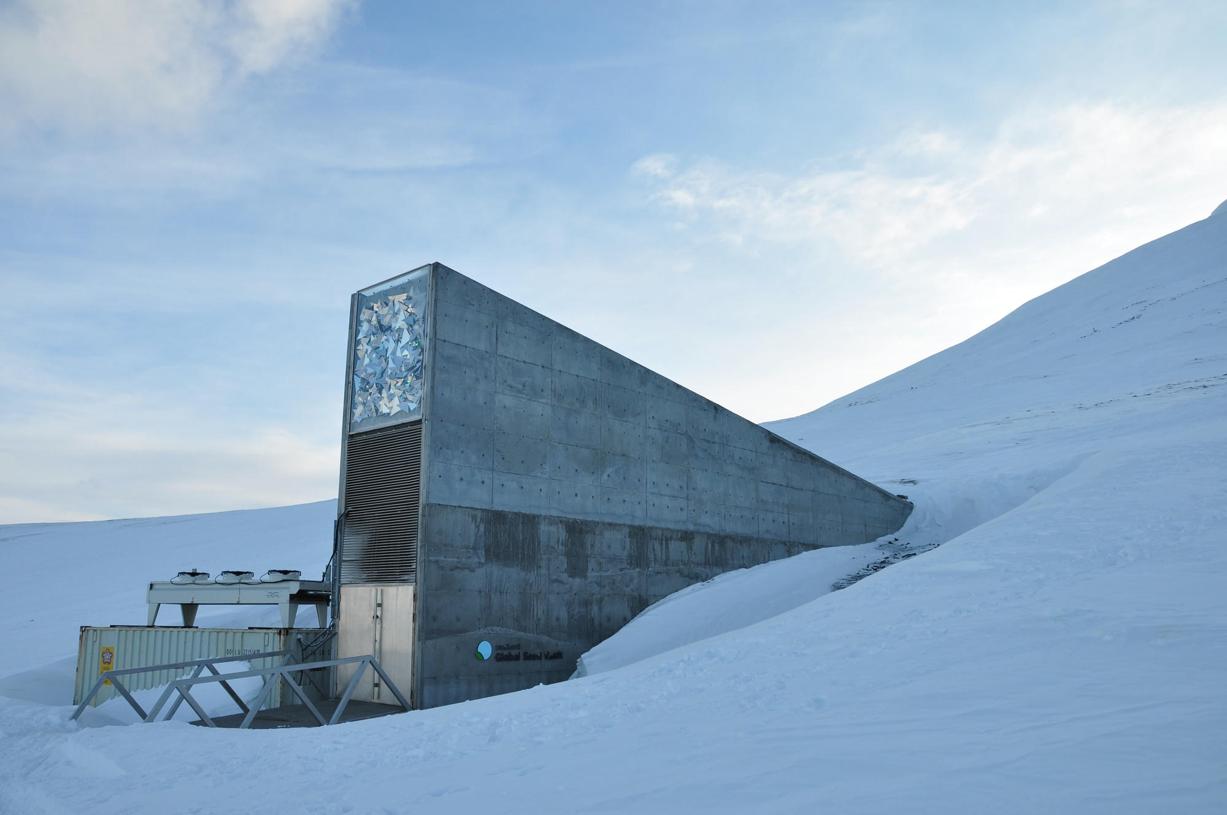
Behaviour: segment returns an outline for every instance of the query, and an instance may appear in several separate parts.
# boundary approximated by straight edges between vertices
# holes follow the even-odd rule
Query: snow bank
[[[618,668],[699,641],[745,627],[793,609],[830,592],[834,583],[883,556],[877,542],[860,545],[812,551],[790,558],[723,574],[675,593],[649,606],[621,630],[580,657],[575,677],[588,676]]]

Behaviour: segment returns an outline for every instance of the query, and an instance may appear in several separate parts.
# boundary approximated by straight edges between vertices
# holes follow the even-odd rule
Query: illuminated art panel
[[[420,418],[424,385],[425,318],[428,269],[422,269],[359,293],[355,322],[350,403],[350,432]]]

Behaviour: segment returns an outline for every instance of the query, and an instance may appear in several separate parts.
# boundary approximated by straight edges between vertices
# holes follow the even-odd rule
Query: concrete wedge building
[[[345,399],[340,495],[334,564],[339,656],[374,653],[420,709],[566,679],[580,654],[613,633],[649,604],[681,588],[725,572],[818,548],[866,542],[899,529],[912,505],[581,335],[435,262],[361,291],[352,297]],[[356,697],[380,702],[382,689],[368,678]]]

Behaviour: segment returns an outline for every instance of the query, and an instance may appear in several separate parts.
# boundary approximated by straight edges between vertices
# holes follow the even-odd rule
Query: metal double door
[[[373,654],[402,693],[413,702],[413,648],[415,635],[414,584],[350,584],[341,586],[337,649],[339,658]],[[382,684],[375,671],[366,670],[352,698],[379,703],[395,704],[395,698]],[[340,666],[337,670],[337,692],[346,687],[355,668],[351,666]]]

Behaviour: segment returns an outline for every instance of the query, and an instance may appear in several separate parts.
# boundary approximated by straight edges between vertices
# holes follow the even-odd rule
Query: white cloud
[[[107,130],[135,127],[175,128],[191,124],[227,85],[279,68],[315,48],[330,34],[347,2],[343,0],[238,0],[226,3],[203,0],[179,0],[170,3],[117,0],[109,2],[75,2],[71,0],[22,0],[0,12],[0,106],[5,112],[0,129]]]
[[[210,427],[186,434],[182,427],[170,427],[142,402],[127,399],[122,416],[114,405],[104,405],[85,427],[60,419],[32,419],[18,427],[0,428],[0,518],[4,523],[95,519],[181,513],[185,509],[209,511],[282,505],[332,497],[337,487],[338,447],[335,438],[314,438],[304,427],[264,426],[229,433]],[[208,425],[206,420],[194,415],[193,427]]]
[[[687,372],[687,381],[715,383],[700,390],[759,420],[804,412],[970,336],[1026,301],[1145,242],[1206,216],[1227,194],[1227,101],[1197,106],[1144,109],[1108,104],[1086,104],[1012,115],[988,138],[978,140],[958,132],[919,131],[848,157],[820,157],[823,167],[787,174],[699,159],[652,154],[632,167],[658,208],[672,215],[682,240],[673,249],[679,267],[702,268],[705,287],[740,269],[753,269],[755,283],[737,296],[748,317],[756,313],[753,359],[771,359],[769,367],[747,362],[738,333],[696,324],[687,328],[719,363]]]
[[[1043,114],[1029,114],[1006,121],[990,141],[975,145],[946,134],[921,134],[868,153],[847,167],[787,177],[699,161],[685,167],[650,156],[634,168],[653,183],[653,197],[676,213],[692,230],[722,241],[835,245],[853,263],[891,278],[946,265],[1000,279],[1026,273],[1037,274],[1039,284],[1049,286],[1134,247],[1145,236],[1156,236],[1206,215],[1227,193],[1227,104],[1146,111],[1103,105],[1069,107]],[[930,159],[919,172],[911,158],[916,151],[941,158],[936,167]]]
[[[631,170],[637,174],[651,178],[668,178],[674,174],[677,162],[674,156],[662,153],[646,156],[636,161]]]
[[[1047,113],[1022,115],[1005,122],[991,141],[977,145],[941,132],[916,133],[851,161],[844,168],[789,176],[756,172],[703,161],[682,167],[676,157],[648,156],[633,167],[636,173],[654,183],[653,196],[688,223],[723,240],[836,244],[853,261],[897,275],[940,257],[960,259],[960,266],[1013,251],[1033,252],[1036,260],[1046,256],[1044,234],[1073,240],[1061,248],[1065,272],[1084,271],[1106,251],[1124,252],[1136,244],[1138,235],[1157,234],[1204,216],[1227,191],[1227,103],[1202,107],[1142,111],[1106,105],[1073,106]],[[942,242],[960,237],[957,250]]]
[[[263,73],[274,69],[303,51],[313,48],[330,34],[344,4],[338,0],[248,0],[234,7],[234,23],[229,28],[229,45],[240,73]]]
[[[240,400],[251,398],[254,388],[243,372],[251,360],[233,359],[223,370],[203,367],[188,358],[175,365],[152,357],[144,363],[155,375],[100,382],[78,368],[90,367],[79,360],[68,368],[47,366],[35,353],[20,353],[0,345],[0,523],[98,519],[284,505],[336,495],[339,440],[340,388],[285,405],[278,415],[247,415],[236,422]],[[302,394],[302,381],[286,375],[276,383],[290,393]],[[74,320],[71,309],[57,318]]]

